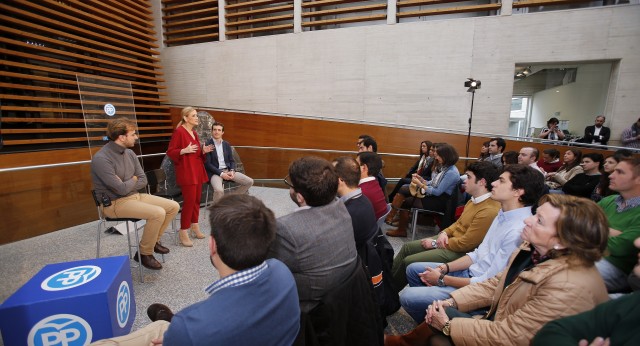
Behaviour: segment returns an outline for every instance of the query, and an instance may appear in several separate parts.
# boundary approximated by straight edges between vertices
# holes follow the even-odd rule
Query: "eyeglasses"
[[[293,189],[295,189],[293,185],[288,181],[289,177],[289,175],[287,175],[283,180],[285,184],[289,187]]]
[[[356,144],[357,147],[361,147],[359,146],[364,142],[362,141],[358,141]]]

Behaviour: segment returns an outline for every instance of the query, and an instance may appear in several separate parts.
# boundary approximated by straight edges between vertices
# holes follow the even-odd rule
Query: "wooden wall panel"
[[[169,0],[162,0],[162,6],[163,16],[164,42],[168,47],[206,42],[218,41],[219,31],[218,18],[218,0],[212,0],[189,1],[181,0],[175,1]]]
[[[90,164],[75,165],[0,173],[0,244],[7,243],[40,235],[81,224],[97,220],[97,213],[90,193],[91,187]],[[0,168],[10,168],[90,160],[89,149],[56,150],[25,153],[7,154],[1,156]],[[168,143],[164,141],[142,145],[142,153],[149,154],[165,151]],[[143,160],[145,170],[159,168],[163,157],[150,157]]]
[[[402,177],[415,161],[414,157],[395,157],[389,153],[417,154],[419,143],[423,140],[451,143],[462,154],[466,145],[466,136],[413,129],[391,128],[385,126],[365,125],[344,122],[206,110],[225,125],[225,139],[235,146],[249,146],[350,151],[348,155],[355,155],[357,137],[361,134],[369,134],[376,138],[379,144],[379,150],[386,164],[384,172],[387,177]],[[11,242],[97,220],[96,210],[90,196],[91,182],[89,164],[23,171],[0,173],[2,184],[0,191],[0,244]],[[281,179],[286,176],[289,164],[296,159],[311,153],[298,150],[289,151],[245,148],[238,148],[239,153],[245,166],[247,174],[256,179],[266,178]],[[0,161],[0,168],[18,167],[76,161],[89,160],[88,149],[73,149],[35,152],[18,154],[5,154]],[[143,154],[161,153],[167,150],[168,141],[142,143]],[[532,145],[542,150],[553,145],[533,144],[507,141],[507,150],[517,150],[524,145]],[[144,165],[146,170],[158,168],[163,157],[145,158]],[[476,156],[485,137],[471,137],[471,155]],[[171,108],[169,114],[175,127],[179,119],[180,108]],[[331,152],[314,154],[329,160],[344,154]],[[556,146],[562,153],[568,147]],[[461,162],[458,166],[462,170],[465,165]]]
[[[162,70],[158,59],[149,1],[129,2],[124,11],[121,1],[75,1],[67,2],[44,0],[36,2],[16,0],[8,2],[0,2],[0,113],[2,117],[3,145],[0,155],[8,153],[86,147],[88,141],[77,133],[84,128],[83,114],[89,113],[86,106],[90,103],[99,110],[109,101],[117,107],[129,107],[133,101],[140,128],[142,141],[170,138],[171,132],[168,117],[168,107],[161,103],[167,102]],[[81,99],[77,77],[99,80],[106,84],[91,91],[93,86],[84,85]],[[100,102],[80,102],[89,95],[101,98]],[[113,81],[127,88],[113,86]]]

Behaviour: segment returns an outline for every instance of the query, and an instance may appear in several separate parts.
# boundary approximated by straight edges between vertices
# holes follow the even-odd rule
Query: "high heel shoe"
[[[187,230],[180,230],[179,233],[179,239],[182,246],[188,247],[192,247],[193,245],[193,244],[187,232]]]
[[[205,237],[205,236],[200,230],[198,225],[192,225],[190,229],[190,234],[191,232],[192,237],[199,239],[204,239]]]

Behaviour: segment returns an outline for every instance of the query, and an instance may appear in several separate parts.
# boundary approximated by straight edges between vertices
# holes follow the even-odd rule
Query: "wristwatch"
[[[437,240],[434,239],[431,241],[431,245],[433,249],[437,248]]]
[[[451,320],[448,320],[444,325],[442,331],[445,336],[450,336],[450,328]]]
[[[437,283],[439,287],[443,287],[446,286],[444,280],[445,274],[443,274],[445,273],[441,274],[437,282]]]

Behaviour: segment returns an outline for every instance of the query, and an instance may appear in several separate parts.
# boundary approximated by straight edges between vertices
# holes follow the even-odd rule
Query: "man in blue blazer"
[[[241,185],[234,191],[239,194],[245,194],[253,184],[253,179],[240,172],[236,172],[236,163],[233,157],[231,145],[226,141],[222,139],[224,132],[224,125],[219,122],[215,122],[212,126],[212,138],[207,141],[205,145],[214,144],[214,150],[206,154],[205,167],[213,189],[213,195],[212,204],[214,205],[221,199],[224,194],[223,181],[232,181]]]

